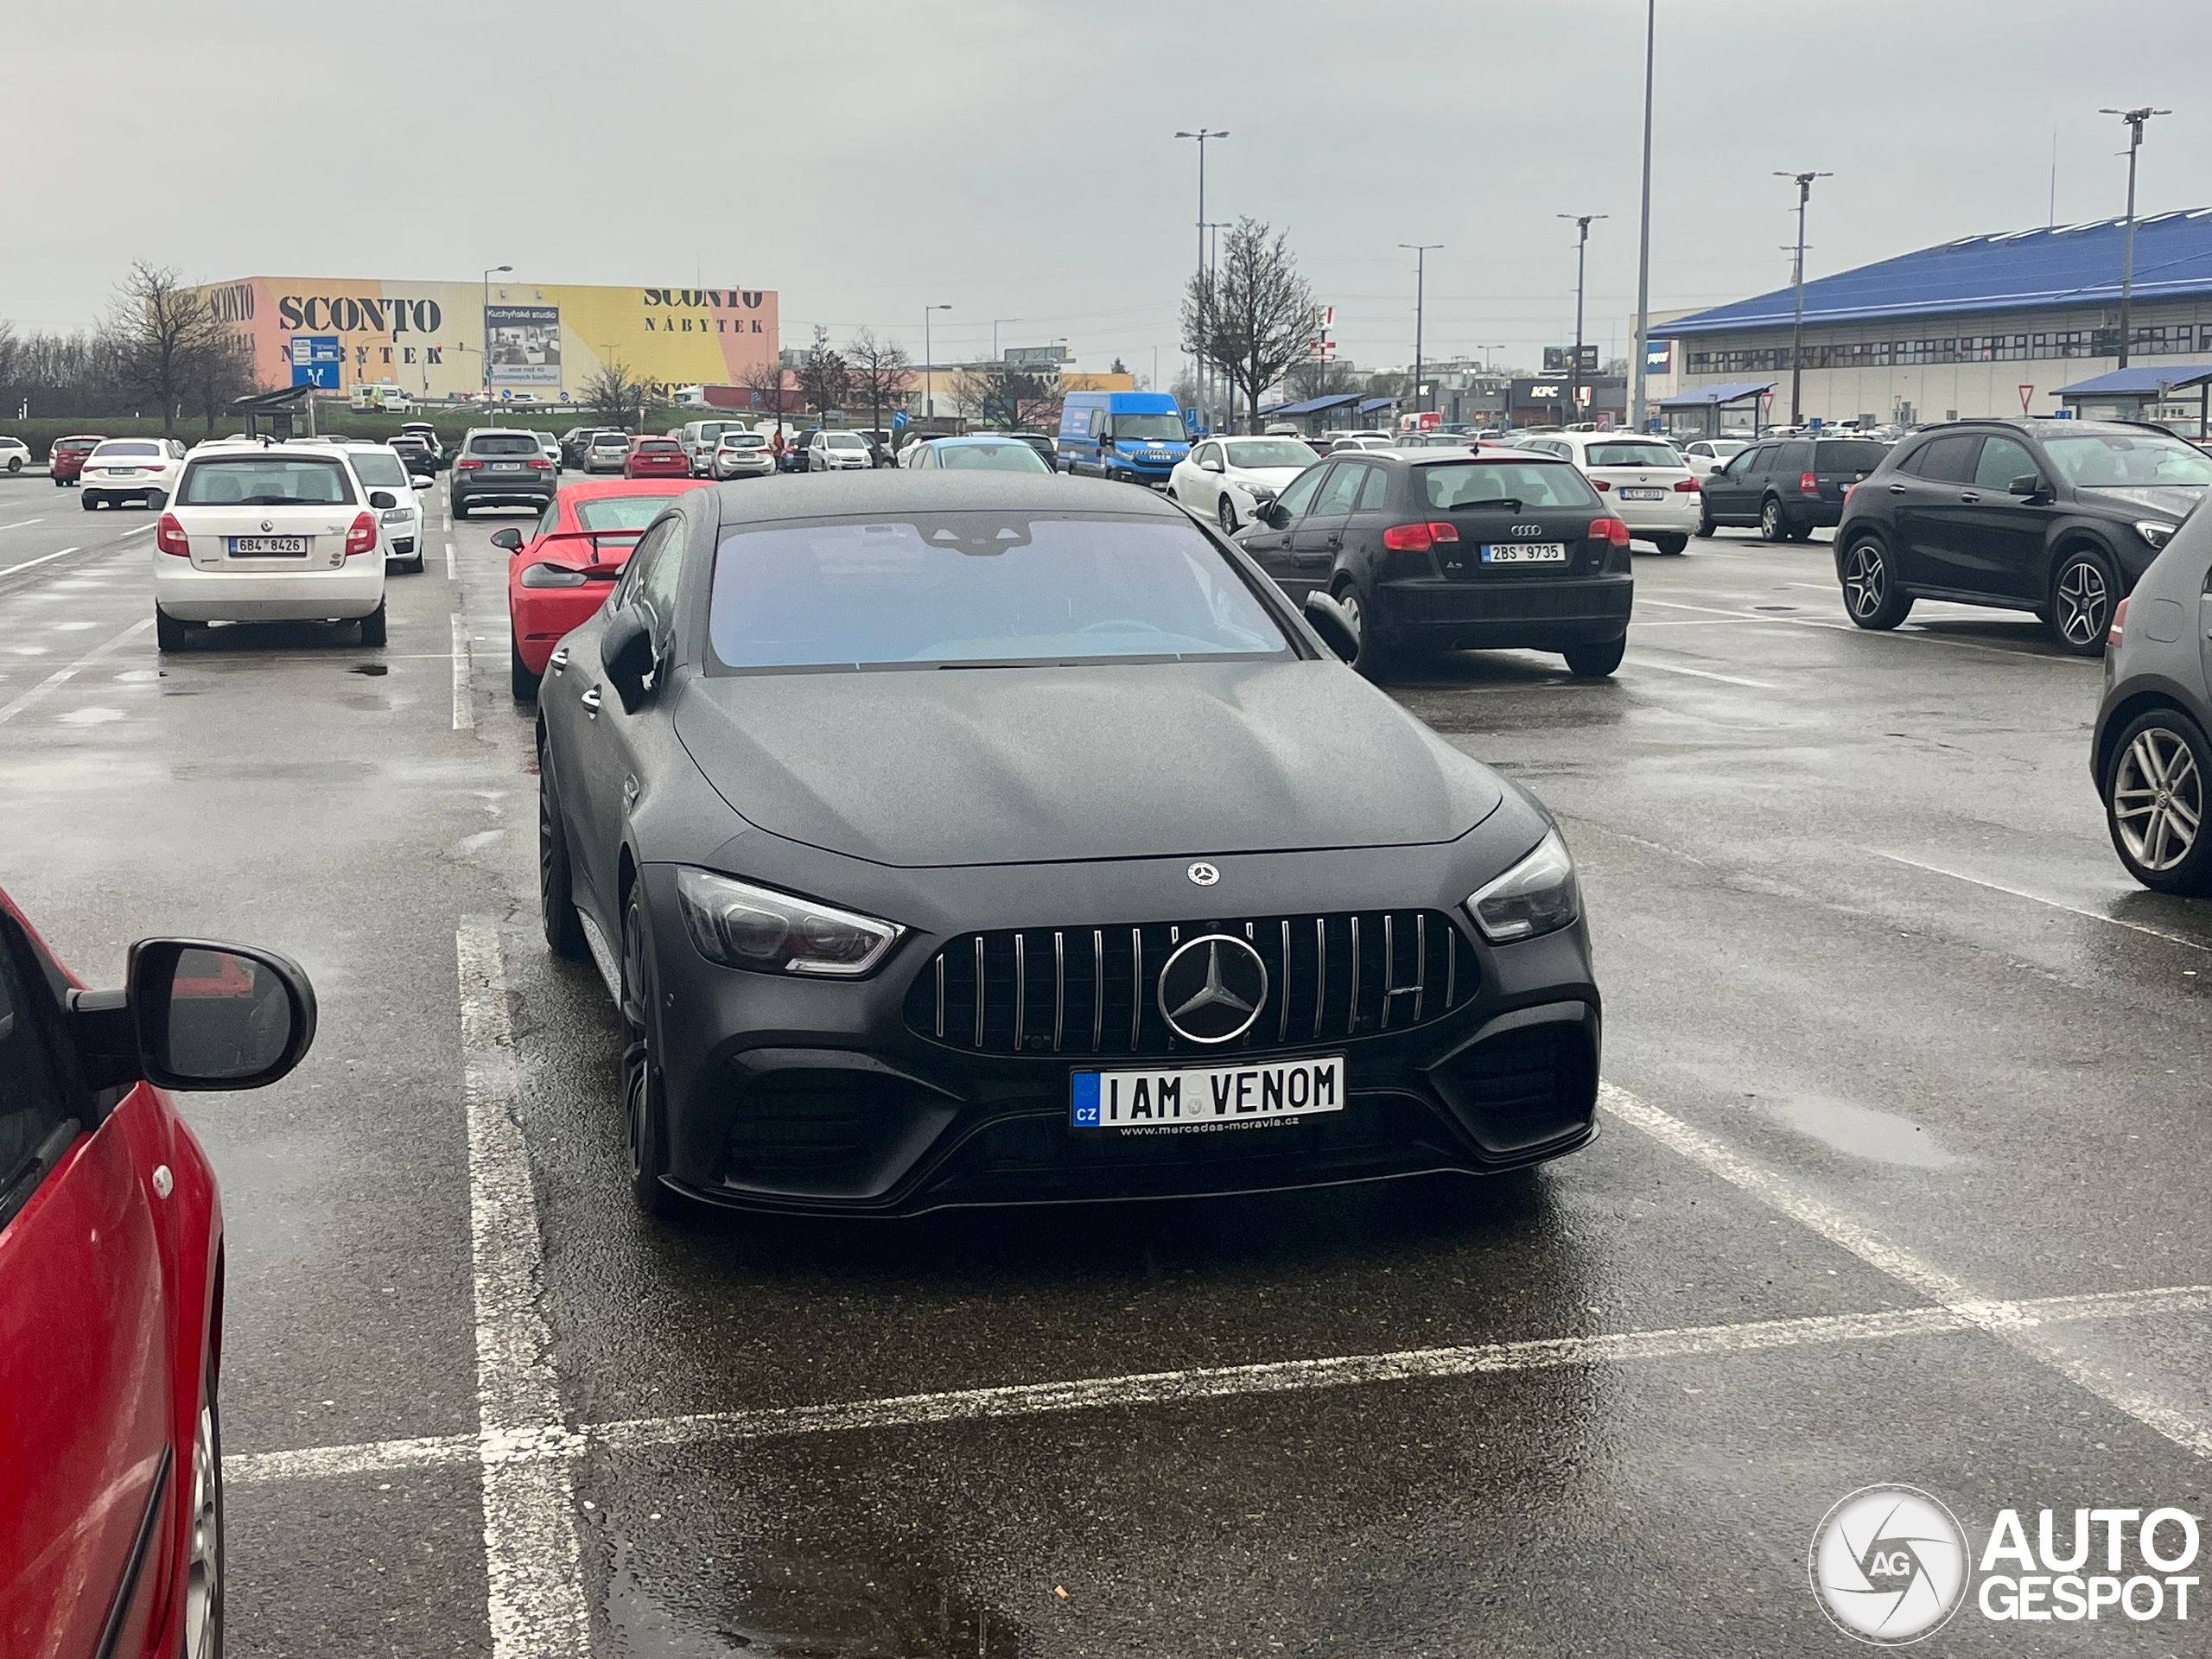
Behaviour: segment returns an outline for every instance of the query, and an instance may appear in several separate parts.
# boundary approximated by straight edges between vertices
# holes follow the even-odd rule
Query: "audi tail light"
[[[2109,624],[2106,643],[2108,648],[2116,649],[2122,645],[2125,624],[2131,599],[2124,597],[2114,609]]]
[[[1427,522],[1391,526],[1383,531],[1382,540],[1385,549],[1395,551],[1427,551],[1439,543],[1456,543],[1459,538],[1456,527],[1448,522]]]
[[[371,512],[364,512],[359,514],[346,534],[344,547],[345,556],[351,557],[374,552],[378,545],[378,533],[376,519]]]
[[[164,512],[158,520],[155,545],[161,554],[189,557],[189,541],[181,524],[172,513]]]
[[[1801,493],[1807,495],[1817,495],[1819,492],[1819,482],[1817,475],[1814,471],[1807,470],[1801,474],[1798,486]]]
[[[1590,540],[1604,540],[1617,547],[1628,547],[1630,542],[1630,530],[1623,519],[1607,517],[1592,520],[1586,535]]]
[[[1675,493],[1701,493],[1701,486],[1694,475],[1686,478],[1675,484],[1673,487]]]

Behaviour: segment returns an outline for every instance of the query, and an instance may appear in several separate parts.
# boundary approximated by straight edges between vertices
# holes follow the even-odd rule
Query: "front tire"
[[[1877,537],[1867,536],[1856,539],[1846,551],[1842,563],[1841,592],[1847,613],[1855,626],[1872,631],[1888,631],[1899,626],[1912,607],[1913,599],[1900,591],[1893,569],[1888,564],[1885,547]]]
[[[2063,556],[2052,578],[2048,627],[2055,642],[2065,652],[2081,657],[2098,657],[2105,650],[2107,632],[2119,588],[2113,569],[2101,553],[2079,549]]]
[[[1600,678],[1609,677],[1618,668],[1624,656],[1625,638],[1624,634],[1611,641],[1600,644],[1568,646],[1564,649],[1563,654],[1571,674],[1577,678]]]
[[[622,1062],[632,1197],[639,1210],[652,1220],[675,1224],[688,1218],[688,1205],[663,1182],[667,1171],[664,1079],[657,1060],[650,1017],[655,995],[655,979],[648,959],[638,884],[634,881],[626,901],[622,929],[621,1013],[626,1032]]]
[[[2159,708],[2139,715],[2123,730],[2106,771],[2102,791],[2112,842],[2122,864],[2135,880],[2156,892],[2200,896],[2212,891],[2212,836],[2203,832],[2208,776],[2212,776],[2212,746],[2199,726],[2177,709]]]
[[[1225,492],[1217,499],[1217,518],[1224,535],[1233,535],[1240,526],[1234,504]]]
[[[221,1659],[224,1651],[225,1575],[225,1521],[221,1478],[221,1448],[217,1379],[212,1363],[205,1380],[192,1460],[192,1506],[188,1516],[181,1659]]]

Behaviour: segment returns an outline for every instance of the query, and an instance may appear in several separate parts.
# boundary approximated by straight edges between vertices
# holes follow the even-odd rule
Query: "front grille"
[[[1593,1058],[1587,1034],[1579,1027],[1547,1025],[1507,1033],[1459,1053],[1433,1074],[1433,1081],[1486,1150],[1503,1154],[1554,1141],[1587,1125],[1595,1084]]]
[[[901,1109],[911,1103],[912,1091],[903,1085],[868,1073],[833,1070],[791,1070],[768,1074],[746,1089],[729,1115],[723,1148],[727,1174],[748,1184],[768,1185],[852,1179],[904,1121]]]
[[[945,945],[918,976],[904,1005],[906,1022],[918,1035],[966,1051],[996,1054],[1146,1055],[1234,1052],[1250,1047],[1338,1041],[1425,1025],[1472,999],[1478,983],[1476,958],[1448,917],[1438,911],[1396,910],[1134,925],[995,931],[960,936]],[[1225,1045],[1192,1045],[1169,1030],[1154,995],[1160,969],[1179,944],[1211,933],[1225,933],[1250,942],[1266,966],[1269,988],[1257,1020],[1243,1038]]]

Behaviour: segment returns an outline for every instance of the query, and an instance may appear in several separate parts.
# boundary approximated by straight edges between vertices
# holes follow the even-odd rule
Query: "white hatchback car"
[[[1256,495],[1279,496],[1292,480],[1321,459],[1313,448],[1296,436],[1211,437],[1197,443],[1169,474],[1168,490],[1185,508],[1216,518],[1224,534],[1231,534],[1253,518]]]
[[[405,458],[390,446],[363,442],[343,445],[356,476],[367,491],[388,493],[396,498],[397,505],[378,509],[379,531],[387,560],[418,575],[425,569],[422,506],[412,484]]]
[[[1708,477],[1751,445],[1749,440],[1719,437],[1681,441],[1679,446],[1688,465],[1700,478]]]
[[[173,492],[187,452],[176,439],[105,439],[86,454],[79,477],[82,506],[88,511],[134,499],[151,510],[160,510]]]
[[[806,469],[809,473],[852,469],[865,469],[873,466],[874,461],[866,441],[856,431],[817,429],[810,437],[806,457]]]
[[[206,623],[223,621],[357,620],[364,645],[386,644],[385,562],[378,515],[400,505],[395,493],[363,484],[346,446],[309,442],[282,445],[226,442],[199,446],[187,457],[168,507],[157,523],[153,555],[156,617],[160,650],[178,651]]]
[[[1683,553],[1700,523],[1702,502],[1699,480],[1681,454],[1663,442],[1634,432],[1558,432],[1520,439],[1518,448],[1555,454],[1575,463],[1629,528],[1632,537],[1649,542],[1662,554]]]

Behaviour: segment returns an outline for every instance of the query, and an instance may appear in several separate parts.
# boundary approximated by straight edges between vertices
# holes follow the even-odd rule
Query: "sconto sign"
[[[480,397],[486,387],[543,401],[577,397],[601,368],[613,362],[648,386],[743,384],[747,374],[779,359],[779,295],[763,289],[634,287],[461,281],[420,283],[257,276],[204,285],[192,290],[214,317],[250,342],[257,385],[274,387],[306,381],[334,392],[386,383],[421,401]]]

